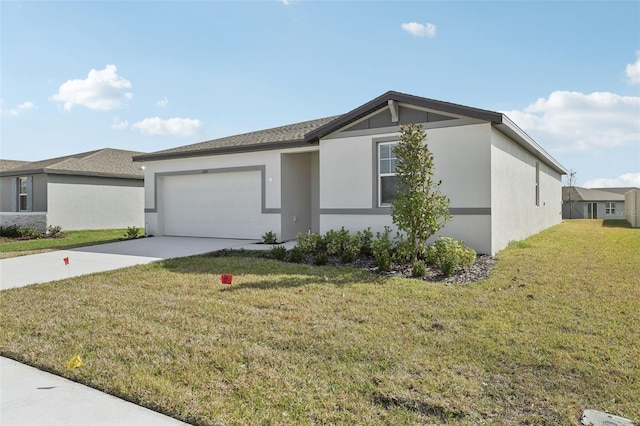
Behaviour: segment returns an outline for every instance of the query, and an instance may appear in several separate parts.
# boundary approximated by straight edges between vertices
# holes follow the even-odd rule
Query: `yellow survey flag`
[[[67,369],[70,370],[80,367],[83,365],[83,361],[79,355],[76,355],[68,361],[67,365]]]

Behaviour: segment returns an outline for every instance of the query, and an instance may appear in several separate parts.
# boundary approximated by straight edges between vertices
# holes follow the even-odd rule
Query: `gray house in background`
[[[562,187],[563,200],[562,215],[563,219],[625,219],[625,193],[638,188],[631,187],[601,188]]]
[[[137,152],[105,148],[98,150],[34,162],[0,160],[0,226],[18,225],[44,230],[49,226],[59,226],[65,230],[125,228],[129,226],[144,227],[144,193],[143,172],[140,166],[132,161],[132,156],[142,154]]]

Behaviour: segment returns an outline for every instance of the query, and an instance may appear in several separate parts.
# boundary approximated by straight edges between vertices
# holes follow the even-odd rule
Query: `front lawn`
[[[584,409],[597,409],[640,421],[640,308],[640,229],[603,226],[603,221],[583,220],[566,222],[501,251],[489,279],[475,284],[445,284],[379,276],[358,269],[301,265],[253,257],[203,256],[180,259],[5,291],[0,296],[0,354],[75,380],[194,424],[500,424],[577,424]],[[77,353],[85,360],[83,367],[67,372],[65,363]],[[220,284],[220,273],[234,274],[231,287]]]
[[[0,239],[0,259],[40,253],[58,250],[65,250],[90,245],[112,242],[122,240],[128,229],[110,229],[107,230],[64,231],[64,237],[58,238],[46,238],[26,240],[13,240],[5,238]]]

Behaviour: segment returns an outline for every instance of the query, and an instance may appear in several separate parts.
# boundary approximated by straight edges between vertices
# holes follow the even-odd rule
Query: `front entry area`
[[[281,239],[286,241],[295,239],[298,232],[319,232],[319,156],[318,151],[292,154],[281,154]]]

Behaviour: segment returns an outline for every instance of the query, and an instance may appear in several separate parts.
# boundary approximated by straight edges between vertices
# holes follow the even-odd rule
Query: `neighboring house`
[[[392,225],[391,204],[396,189],[394,145],[399,140],[399,124],[421,123],[426,130],[429,148],[434,153],[436,178],[442,180],[441,190],[451,199],[450,211],[454,218],[439,233],[463,240],[481,253],[494,254],[513,240],[519,240],[561,222],[561,177],[567,170],[503,114],[390,91],[344,115],[309,121],[199,143],[133,157],[145,165],[145,213],[148,233],[159,235],[219,237],[258,239],[267,231],[273,231],[284,240],[293,240],[298,232],[316,231],[321,233],[343,227],[355,232],[370,227],[374,233]]]
[[[640,188],[635,188],[625,193],[625,218],[630,224],[633,228],[640,228]]]
[[[0,225],[5,226],[12,225],[25,226],[43,230],[50,226],[60,226],[64,230],[125,228],[129,226],[144,227],[144,195],[143,172],[140,165],[133,163],[132,157],[142,153],[109,148],[35,162],[17,162],[12,168],[6,159],[1,164],[7,164],[7,169],[0,170]]]
[[[12,169],[27,163],[26,161],[10,160],[4,159],[0,159],[0,172]]]
[[[638,188],[629,187],[623,188],[587,188],[575,187],[562,187],[563,199],[562,218],[567,219],[625,219],[625,193]]]

